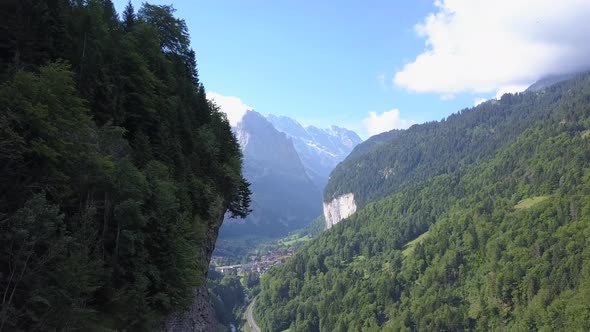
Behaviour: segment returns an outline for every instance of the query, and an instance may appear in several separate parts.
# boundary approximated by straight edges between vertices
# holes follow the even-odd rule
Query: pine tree
[[[123,24],[124,28],[126,31],[130,31],[133,27],[135,25],[136,17],[135,13],[134,8],[130,0],[129,0],[124,10],[123,15]]]

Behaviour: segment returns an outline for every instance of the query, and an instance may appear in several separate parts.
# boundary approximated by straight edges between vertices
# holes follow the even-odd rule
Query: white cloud
[[[590,33],[590,25],[586,23],[590,15],[590,1],[584,0],[435,0],[437,12],[429,15],[414,28],[419,36],[425,38],[426,50],[413,61],[407,64],[394,76],[394,84],[416,92],[432,92],[444,95],[465,92],[485,93],[496,92],[501,87],[527,85],[544,76],[571,72],[590,67],[590,44],[587,37]]]
[[[521,92],[527,89],[529,85],[510,85],[506,86],[503,86],[499,87],[496,93],[496,99],[500,99],[504,94],[509,93],[514,93]]]
[[[220,107],[220,110],[226,114],[231,125],[234,126],[240,121],[248,110],[252,110],[253,108],[244,103],[240,98],[232,96],[225,96],[215,92],[207,92],[207,99],[211,100]]]
[[[486,98],[476,98],[474,101],[474,106],[478,106],[479,105],[487,100]]]
[[[400,113],[399,109],[393,109],[380,114],[375,113],[377,112],[369,112],[369,116],[367,118],[363,119],[363,123],[367,131],[370,136],[374,135],[394,129],[405,129],[416,123],[416,122],[412,120],[402,119]]]

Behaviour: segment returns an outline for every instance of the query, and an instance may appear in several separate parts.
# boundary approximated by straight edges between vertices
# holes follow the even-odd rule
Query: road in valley
[[[250,304],[247,309],[247,321],[251,329],[255,332],[261,332],[261,329],[258,327],[253,318],[252,312],[256,301],[256,298],[254,298],[254,299]]]

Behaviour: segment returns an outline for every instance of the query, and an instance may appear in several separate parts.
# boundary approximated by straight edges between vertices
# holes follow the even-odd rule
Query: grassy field
[[[282,245],[286,246],[290,246],[294,245],[298,243],[302,243],[310,241],[312,239],[310,235],[299,236],[298,234],[294,234],[287,237],[280,240],[279,239],[279,244]]]
[[[517,204],[513,207],[516,209],[527,209],[532,207],[548,199],[550,197],[548,196],[536,196],[538,197],[534,197],[522,200]]]
[[[426,232],[420,235],[420,236],[413,240],[409,242],[405,245],[405,249],[403,250],[402,254],[406,257],[411,254],[414,250],[416,244],[420,243],[426,239],[429,235],[429,231],[426,231]]]

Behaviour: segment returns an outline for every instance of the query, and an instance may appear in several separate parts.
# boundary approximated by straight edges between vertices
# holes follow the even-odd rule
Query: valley
[[[240,251],[236,251],[231,255],[220,256],[213,254],[209,268],[209,290],[213,295],[218,304],[214,306],[215,312],[221,322],[226,326],[245,326],[249,324],[254,325],[252,315],[255,299],[260,290],[259,285],[260,278],[271,269],[288,261],[303,245],[319,235],[325,227],[323,218],[317,218],[305,228],[291,233],[284,238],[243,245]]]
[[[252,253],[253,249],[265,243],[270,243],[286,236],[292,232],[302,230],[322,214],[321,193],[328,181],[328,177],[333,168],[341,161],[363,140],[353,131],[333,126],[327,130],[311,126],[304,127],[295,120],[284,116],[269,115],[265,116],[254,111],[248,111],[233,129],[240,144],[244,158],[244,173],[246,180],[251,183],[252,197],[252,211],[246,219],[234,219],[226,217],[220,231],[214,257],[226,257],[227,265],[243,263],[243,258]]]
[[[590,331],[590,49],[589,0],[445,0],[381,2],[267,1],[207,1],[171,0],[175,4],[148,3],[137,0],[0,0],[0,332],[51,331],[225,332]]]
[[[578,75],[564,82],[487,102],[475,108],[463,110],[440,122],[414,126],[406,131],[397,131],[360,143],[333,172],[324,191],[324,217],[318,218],[305,228],[278,239],[251,238],[230,254],[219,249],[212,259],[214,270],[246,280],[252,273],[258,280],[253,288],[245,288],[248,296],[236,324],[266,331],[322,331],[426,329],[464,329],[486,330],[494,326],[510,329],[523,327],[522,315],[537,315],[535,326],[583,327],[586,321],[572,316],[560,323],[552,320],[534,304],[541,295],[547,301],[570,301],[568,306],[584,307],[583,295],[588,289],[582,279],[586,250],[576,254],[577,265],[557,264],[553,257],[565,246],[579,246],[581,238],[570,236],[585,229],[585,204],[579,193],[585,182],[586,165],[584,159],[587,135],[588,104],[578,102],[588,97],[590,75]],[[562,284],[542,276],[564,273],[580,281]],[[570,289],[579,289],[577,296]],[[581,105],[574,108],[563,105]],[[222,237],[219,243],[224,248]]]
[[[269,331],[335,331],[464,330],[585,330],[590,328],[586,314],[590,308],[587,298],[590,287],[584,273],[590,269],[586,234],[590,229],[588,210],[589,148],[586,132],[590,123],[590,74],[583,74],[544,88],[502,97],[459,112],[442,121],[415,126],[391,139],[346,159],[333,172],[323,196],[328,199],[352,191],[358,209],[348,216],[334,219],[333,226],[305,245],[284,264],[272,269],[261,278],[260,290],[254,310],[260,327]],[[384,166],[393,171],[384,175]]]

